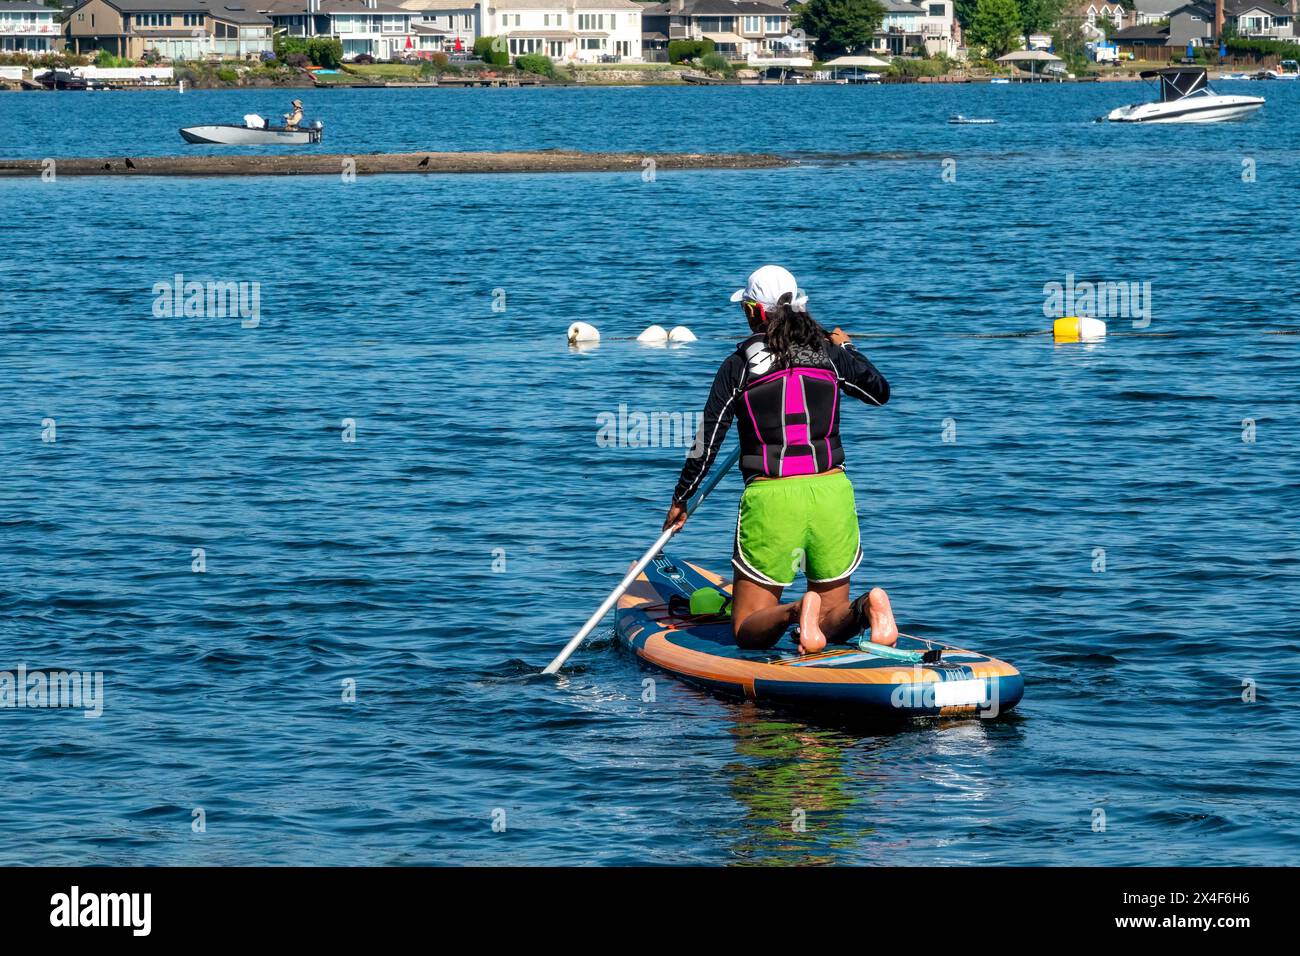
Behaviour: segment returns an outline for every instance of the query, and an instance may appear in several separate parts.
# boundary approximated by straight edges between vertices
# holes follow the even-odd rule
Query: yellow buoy
[[[1053,331],[1054,340],[1059,343],[1067,343],[1087,341],[1093,341],[1106,337],[1106,326],[1104,322],[1098,319],[1086,316],[1067,316],[1054,320]]]

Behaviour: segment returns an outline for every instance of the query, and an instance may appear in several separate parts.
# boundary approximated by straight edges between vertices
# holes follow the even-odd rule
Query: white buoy
[[[668,338],[669,342],[684,343],[697,341],[695,334],[688,328],[684,326],[677,326],[669,331]]]
[[[600,338],[600,333],[594,326],[583,322],[573,322],[566,331],[569,344],[598,342]]]
[[[668,339],[668,333],[662,326],[656,325],[651,325],[639,334],[636,341],[647,344],[660,344],[665,343]]]

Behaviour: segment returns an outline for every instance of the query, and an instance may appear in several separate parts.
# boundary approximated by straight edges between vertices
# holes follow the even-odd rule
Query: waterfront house
[[[1120,56],[1126,58],[1130,57],[1140,60],[1157,62],[1170,59],[1173,49],[1169,46],[1170,28],[1167,24],[1148,23],[1127,27],[1115,33],[1110,39],[1116,44]]]
[[[432,50],[453,53],[471,51],[475,40],[480,34],[480,4],[458,4],[451,0],[397,0],[396,6],[410,12],[412,33],[420,40],[416,45],[420,51]]]
[[[75,53],[91,53],[101,50],[135,60],[152,50],[166,60],[188,60],[212,57],[229,58],[252,58],[272,49],[271,20],[254,8],[253,0],[89,0],[85,0],[70,10],[65,28],[66,46]]]
[[[588,63],[623,61],[640,62],[642,58],[643,5],[632,0],[485,0],[480,5],[482,35],[504,38],[511,57],[534,53],[545,54],[555,61]]]
[[[1133,23],[1129,25],[1163,25],[1167,22],[1172,11],[1181,4],[1182,0],[1134,0]]]
[[[11,53],[41,54],[50,52],[59,46],[62,38],[62,28],[54,19],[59,11],[36,0],[19,0],[19,2],[0,2],[0,52]]]
[[[1246,39],[1294,40],[1295,17],[1287,5],[1269,0],[1224,0],[1224,27],[1233,27],[1238,36]],[[1190,0],[1171,11],[1169,19],[1169,44],[1175,51],[1184,50],[1189,42],[1194,46],[1216,46],[1214,0]]]
[[[377,60],[395,59],[417,50],[416,35],[412,29],[413,11],[375,0],[247,0],[259,3],[259,9],[273,21],[276,32],[292,37],[313,38],[318,37],[338,39],[342,44],[343,60],[352,60],[361,55],[367,55]]]
[[[1225,23],[1234,26],[1239,37],[1251,39],[1293,40],[1296,36],[1295,27],[1296,21],[1294,0],[1288,5],[1267,0],[1225,0]]]
[[[885,11],[883,19],[870,44],[870,50],[875,53],[894,56],[915,54],[954,56],[961,44],[961,28],[955,17],[953,0],[882,0]]]
[[[1103,34],[1102,24],[1108,23],[1115,32],[1130,26],[1135,25],[1136,21],[1126,9],[1116,0],[1078,0],[1067,15],[1079,19],[1089,28],[1087,32],[1095,38]]]
[[[792,12],[778,2],[765,0],[668,0],[644,7],[642,21],[646,46],[656,59],[666,59],[667,44],[673,40],[712,40],[718,53],[732,60],[758,60],[785,57],[806,51],[807,45],[802,34],[792,34]]]

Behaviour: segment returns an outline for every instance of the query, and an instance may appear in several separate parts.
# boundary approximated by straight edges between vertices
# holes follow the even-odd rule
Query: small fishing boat
[[[1144,71],[1139,74],[1142,79],[1159,79],[1160,100],[1156,102],[1129,105],[1113,109],[1106,118],[1112,122],[1143,123],[1197,123],[1220,122],[1244,118],[1262,107],[1265,101],[1260,97],[1217,94],[1208,85],[1206,68],[1200,67],[1171,67]]]
[[[986,118],[976,118],[966,117],[960,113],[949,117],[948,123],[956,125],[991,125],[996,123],[996,119]]]
[[[711,587],[726,593],[730,586],[717,575],[661,554],[649,564],[617,602],[616,629],[620,642],[644,661],[686,682],[729,697],[878,718],[989,717],[1014,709],[1023,696],[1023,677],[1014,666],[990,656],[930,639],[900,635],[894,648],[865,643],[830,645],[816,654],[802,654],[790,636],[766,651],[737,647],[728,617],[690,615],[690,596],[699,589]]]
[[[249,114],[244,117],[244,125],[226,124],[215,124],[186,127],[179,130],[181,136],[189,143],[228,145],[306,145],[320,143],[324,124],[317,120],[312,125],[292,128],[269,126],[263,118],[255,114]]]

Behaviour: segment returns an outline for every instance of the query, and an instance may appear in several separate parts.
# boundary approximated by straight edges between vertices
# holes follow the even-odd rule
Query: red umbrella
[[[463,48],[462,45],[462,40],[460,36],[457,36],[454,43],[454,52],[461,52]]]
[[[406,38],[405,48],[409,50],[413,48],[412,40],[409,34]]]

